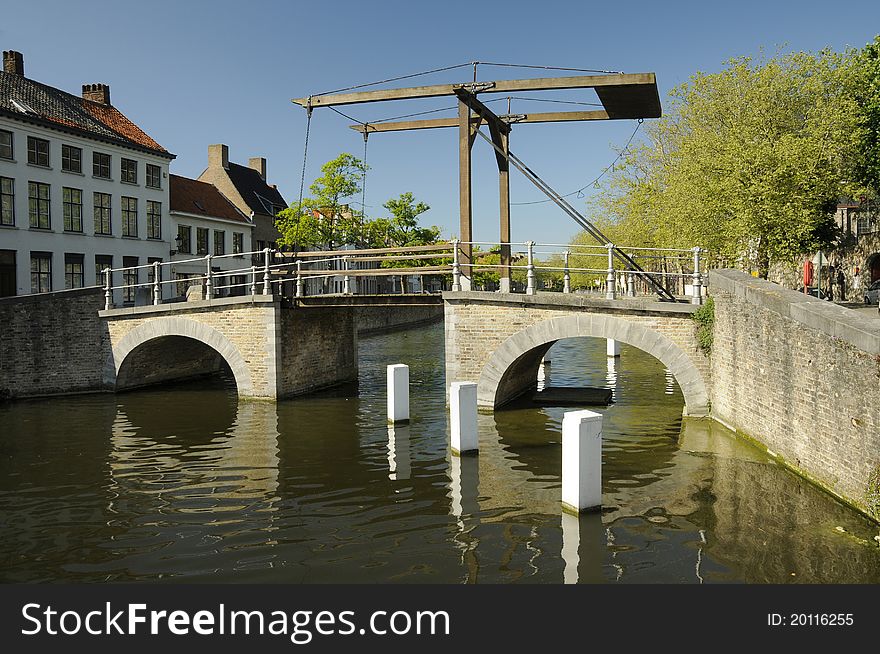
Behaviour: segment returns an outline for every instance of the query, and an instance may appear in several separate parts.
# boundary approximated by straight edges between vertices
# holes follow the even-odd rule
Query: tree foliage
[[[362,238],[363,226],[363,214],[350,208],[345,201],[361,192],[364,176],[368,168],[362,160],[348,153],[344,153],[322,165],[321,175],[308,187],[312,195],[294,203],[287,209],[281,211],[276,218],[276,226],[281,234],[280,243],[293,247],[307,248],[312,247],[333,249],[336,245],[356,242]]]
[[[611,177],[605,193],[594,208],[601,228],[617,243],[632,246],[689,248],[697,244],[724,258],[766,276],[770,263],[791,260],[832,242],[835,236],[832,213],[839,196],[853,192],[854,162],[865,132],[858,103],[852,93],[851,57],[824,51],[817,54],[791,53],[756,59],[745,57],[730,60],[721,72],[710,74],[698,73],[671,92],[665,117],[647,127],[645,141],[629,151]]]
[[[880,196],[880,34],[862,49],[852,53],[851,82],[852,93],[860,109],[861,130],[858,157],[856,163],[856,180],[869,189],[874,197]]]

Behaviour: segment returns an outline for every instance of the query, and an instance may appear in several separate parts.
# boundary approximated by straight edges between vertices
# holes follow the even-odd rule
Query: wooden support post
[[[461,246],[461,250],[459,262],[462,268],[461,283],[462,290],[471,290],[472,271],[471,267],[472,261],[472,203],[471,180],[471,147],[473,142],[470,121],[470,110],[466,104],[459,101],[459,150],[460,176],[459,180],[460,192],[460,239],[464,242]]]
[[[500,262],[501,266],[499,284],[501,292],[507,293],[511,292],[510,275],[511,251],[510,244],[510,217],[509,174],[509,162],[505,156],[498,156],[500,209]],[[509,133],[498,133],[503,153],[507,155],[509,148]]]

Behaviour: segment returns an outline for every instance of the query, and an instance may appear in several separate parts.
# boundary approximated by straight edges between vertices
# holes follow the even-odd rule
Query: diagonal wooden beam
[[[644,115],[639,117],[659,117],[660,106],[656,88],[656,79],[654,73],[634,73],[628,74],[597,75],[496,81],[491,83],[491,87],[480,92],[491,93],[586,88],[626,87],[627,91],[624,95],[635,96],[650,114],[656,111],[656,115]],[[292,99],[292,102],[303,107],[313,107],[336,106],[369,102],[448,96],[453,95],[456,87],[461,87],[461,84],[443,84],[438,85],[323,95]]]
[[[510,126],[504,122],[472,93],[464,88],[455,88],[455,94],[459,100],[474,112],[493,129],[505,134],[510,133]]]
[[[388,122],[362,125],[363,124],[351,125],[350,128],[361,133],[367,131],[371,133],[376,132],[404,131],[425,129],[446,128],[458,127],[459,123],[458,118],[442,118],[411,121]],[[514,121],[516,124],[525,123],[537,123],[560,122],[604,120],[611,119],[605,110],[596,110],[594,111],[557,112],[532,113],[526,114]],[[500,120],[505,120],[505,116],[499,116]],[[471,122],[476,122],[476,116]]]

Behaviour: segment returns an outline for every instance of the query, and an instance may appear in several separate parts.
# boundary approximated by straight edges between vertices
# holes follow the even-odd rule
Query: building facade
[[[134,303],[135,284],[149,282],[149,270],[134,268],[158,261],[167,261],[173,237],[169,209],[169,164],[175,157],[112,106],[109,87],[103,84],[85,84],[79,97],[24,77],[23,55],[10,51],[3,53],[4,69],[0,74],[0,295],[21,295],[104,284],[101,271],[106,268],[131,268],[112,280],[114,285],[129,284],[133,287],[117,292],[116,303]]]
[[[273,248],[280,236],[275,226],[275,215],[288,206],[275,185],[268,184],[267,179],[266,158],[258,157],[249,159],[248,167],[230,162],[228,146],[221,144],[215,144],[208,147],[208,166],[198,179],[212,184],[224,195],[243,213],[251,218],[254,226],[253,238],[255,250],[261,250],[266,247]]]
[[[253,222],[230,201],[212,184],[172,174],[170,178],[170,213],[175,232],[171,261],[171,275],[181,283],[175,286],[175,295],[184,295],[188,284],[185,280],[195,278],[202,279],[207,273],[207,264],[201,258],[212,254],[211,268],[216,278],[214,282],[214,291],[217,296],[243,295],[249,286],[249,275],[242,269],[249,269],[253,262],[243,254],[253,250]]]

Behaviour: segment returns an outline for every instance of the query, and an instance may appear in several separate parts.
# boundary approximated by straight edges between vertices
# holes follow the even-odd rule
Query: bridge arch
[[[685,414],[692,416],[705,416],[709,414],[709,394],[705,380],[686,352],[668,337],[643,325],[612,316],[581,314],[547,319],[525,328],[504,340],[490,355],[483,368],[478,381],[478,403],[483,406],[499,407],[524,390],[526,383],[534,382],[541,359],[553,344],[560,339],[580,337],[610,338],[633,346],[646,352],[661,361],[675,378],[681,388],[685,402]]]
[[[107,386],[116,388],[125,360],[140,347],[159,342],[160,339],[185,339],[198,342],[214,350],[229,367],[234,377],[239,395],[253,395],[253,380],[246,361],[236,346],[223,334],[209,325],[195,320],[178,317],[158,317],[133,328],[112,346],[112,355],[105,366],[104,379]]]

